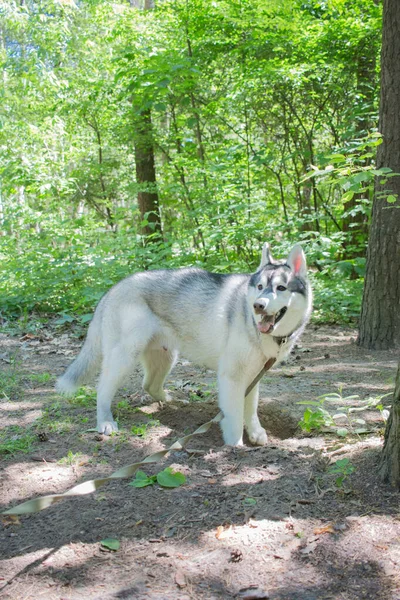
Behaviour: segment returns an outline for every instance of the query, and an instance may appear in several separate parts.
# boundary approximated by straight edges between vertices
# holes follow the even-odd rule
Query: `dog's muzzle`
[[[264,299],[260,298],[253,304],[254,312],[259,315],[261,315],[261,320],[257,324],[257,328],[259,332],[266,334],[272,333],[277,324],[283,317],[287,310],[287,307],[283,307],[276,313],[271,315],[266,313],[266,307],[267,303]]]

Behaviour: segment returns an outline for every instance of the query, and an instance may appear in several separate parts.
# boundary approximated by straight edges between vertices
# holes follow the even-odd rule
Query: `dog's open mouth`
[[[257,322],[257,327],[260,332],[265,334],[272,333],[272,332],[277,324],[282,318],[287,311],[287,307],[284,307],[274,315],[263,315],[261,321]]]

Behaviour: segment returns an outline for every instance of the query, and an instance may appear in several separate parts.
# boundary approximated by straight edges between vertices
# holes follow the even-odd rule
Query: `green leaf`
[[[397,196],[393,195],[388,195],[386,199],[388,203],[395,203],[397,200]]]
[[[244,499],[242,503],[246,506],[253,506],[257,504],[257,500],[256,499],[251,497],[248,497]]]
[[[350,466],[350,459],[348,458],[342,458],[344,459],[339,459],[336,461],[335,462],[334,467],[336,467],[338,469],[343,469],[346,467]]]
[[[140,488],[152,485],[156,482],[156,476],[149,476],[145,473],[142,471],[137,471],[135,476],[135,480],[134,480],[127,485],[129,485],[133,487]]]
[[[113,551],[117,551],[120,547],[120,543],[119,540],[112,538],[106,538],[106,539],[100,541],[101,546]]]
[[[167,467],[165,470],[158,473],[156,477],[158,484],[164,487],[170,488],[174,488],[178,487],[182,485],[186,482],[186,478],[184,474],[178,471],[175,473],[171,467]]]
[[[348,435],[349,431],[347,428],[339,428],[336,430],[336,434],[340,437],[346,437]]]

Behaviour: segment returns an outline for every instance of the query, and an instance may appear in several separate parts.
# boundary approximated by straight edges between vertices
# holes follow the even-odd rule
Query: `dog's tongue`
[[[270,315],[272,316],[265,315],[260,322],[257,323],[257,327],[260,332],[265,334],[270,333],[273,329],[275,321],[275,315]]]

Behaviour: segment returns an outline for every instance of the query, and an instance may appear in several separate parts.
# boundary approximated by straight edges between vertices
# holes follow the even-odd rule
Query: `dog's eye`
[[[262,290],[263,289],[263,285],[262,284],[258,284],[257,286],[258,290]]]
[[[281,285],[279,285],[278,287],[277,285],[277,290],[280,291],[286,291],[287,288],[285,286]]]

